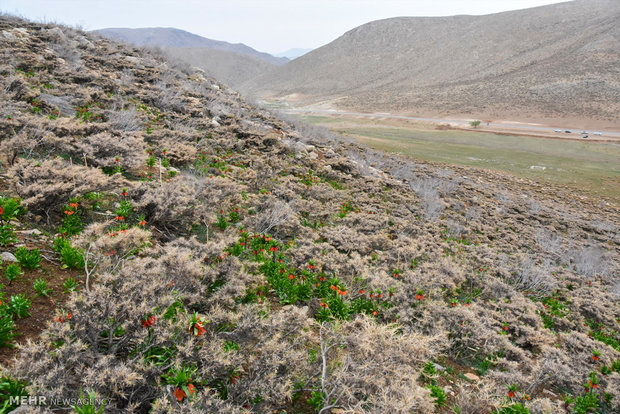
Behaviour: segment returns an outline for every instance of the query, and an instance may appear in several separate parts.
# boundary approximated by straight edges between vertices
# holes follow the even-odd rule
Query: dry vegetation
[[[0,401],[10,411],[9,394],[53,398],[98,397],[94,408],[105,412],[332,413],[390,412],[493,413],[619,412],[620,400],[619,220],[617,206],[587,204],[554,198],[530,185],[499,174],[417,163],[366,149],[316,129],[282,120],[241,100],[238,95],[190,68],[177,69],[161,57],[67,28],[41,25],[2,16],[0,20],[0,142],[3,233],[36,228],[42,232],[39,245],[45,269],[72,265],[79,285],[71,294],[52,293],[57,313],[47,315],[47,326],[38,338],[15,337],[4,344],[18,343],[14,358],[3,358]],[[82,403],[55,401],[50,405],[29,408],[37,412],[89,409]],[[0,329],[17,317],[6,293],[0,306]],[[19,256],[22,267],[30,263],[19,248],[24,232],[1,248]],[[24,208],[6,223],[16,197]],[[42,278],[55,278],[56,272],[33,269]],[[21,294],[35,297],[28,285]],[[40,312],[34,302],[30,313]]]

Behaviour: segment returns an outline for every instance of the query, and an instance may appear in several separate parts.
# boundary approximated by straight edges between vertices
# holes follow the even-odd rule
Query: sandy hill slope
[[[0,16],[0,247],[3,281],[0,291],[0,404],[6,412],[16,408],[16,395],[46,397],[47,407],[22,407],[19,411],[60,412],[88,394],[97,411],[115,413],[300,413],[345,411],[359,413],[446,413],[447,407],[463,413],[556,413],[592,407],[607,413],[620,411],[620,282],[620,220],[618,206],[580,196],[577,192],[481,170],[417,162],[372,151],[318,129],[282,119],[241,99],[240,95],[201,72],[175,66],[160,55],[72,29]]]
[[[619,76],[620,48],[620,2],[613,0],[579,0],[547,6],[482,16],[422,17],[402,17],[372,22],[353,29],[329,44],[246,84],[243,91],[266,97],[283,97],[293,94],[299,99],[308,102],[340,98],[338,105],[348,108],[410,112],[457,113],[485,113],[493,115],[531,113],[554,117],[569,116],[615,118],[620,110],[620,80]]]

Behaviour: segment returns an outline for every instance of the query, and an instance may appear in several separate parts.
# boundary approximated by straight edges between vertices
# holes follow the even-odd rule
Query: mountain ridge
[[[292,94],[300,103],[333,102],[339,108],[374,111],[455,113],[460,112],[486,112],[500,116],[507,113],[532,112],[554,117],[575,116],[613,118],[620,109],[620,84],[617,79],[617,62],[620,58],[620,31],[616,23],[620,18],[620,4],[609,0],[578,1],[481,16],[419,17],[399,17],[374,21],[354,28],[330,43],[242,85],[241,90],[248,95],[263,98],[290,98]]]
[[[207,48],[217,50],[223,50],[253,57],[275,65],[281,65],[287,63],[288,59],[274,56],[267,53],[258,51],[242,43],[231,43],[224,41],[211,39],[180,29],[169,27],[153,27],[149,28],[107,28],[94,30],[91,32],[111,38],[115,40],[140,46],[154,46],[166,48]]]

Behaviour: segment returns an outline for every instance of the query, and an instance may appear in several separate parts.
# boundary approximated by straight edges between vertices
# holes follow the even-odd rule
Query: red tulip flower
[[[142,326],[145,328],[152,327],[154,324],[156,320],[156,317],[152,315],[142,321]]]

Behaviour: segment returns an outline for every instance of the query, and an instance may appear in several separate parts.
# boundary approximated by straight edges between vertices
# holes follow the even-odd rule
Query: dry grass
[[[29,212],[19,220],[23,228],[38,228],[52,236],[73,217],[82,225],[69,238],[87,260],[79,290],[70,295],[65,306],[72,318],[50,322],[40,337],[21,346],[16,360],[2,373],[26,384],[29,395],[77,398],[82,390],[106,399],[105,412],[269,412],[296,407],[319,412],[448,412],[452,410],[487,412],[509,405],[506,386],[519,387],[512,401],[521,401],[533,412],[555,409],[561,397],[584,396],[583,386],[594,371],[600,387],[591,389],[601,410],[618,410],[617,386],[620,374],[610,368],[620,357],[617,345],[618,297],[618,211],[612,207],[562,198],[537,185],[498,173],[407,160],[359,146],[322,131],[291,124],[243,101],[239,96],[198,72],[183,73],[170,67],[161,56],[128,48],[66,28],[58,29],[80,49],[81,67],[52,55],[44,66],[37,58],[59,35],[54,27],[0,18],[0,27],[21,38],[0,37],[2,50],[11,50],[16,60],[0,64],[0,91],[10,117],[0,119],[0,130],[8,132],[0,145],[16,151],[1,161],[0,193],[22,199]],[[87,110],[53,120],[51,108],[32,109],[41,92],[64,97]],[[126,122],[120,108],[135,108],[140,123]],[[468,380],[459,374],[476,372],[478,379]],[[444,366],[433,374],[433,362]]]

